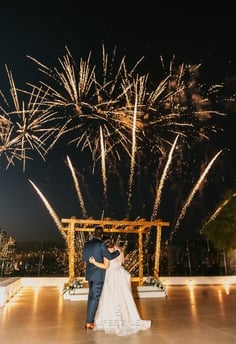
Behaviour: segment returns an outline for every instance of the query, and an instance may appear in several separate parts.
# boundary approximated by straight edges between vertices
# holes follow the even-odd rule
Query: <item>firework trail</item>
[[[222,152],[222,150],[220,150],[213,158],[209,163],[200,177],[196,183],[183,207],[177,220],[173,231],[171,235],[171,239],[173,235],[173,234],[179,226],[181,220],[184,216],[186,212],[186,210],[189,206],[192,200],[199,188],[204,179],[215,161]]]
[[[54,221],[56,225],[63,237],[66,241],[67,243],[67,238],[63,230],[61,222],[59,218],[54,210],[46,198],[34,183],[29,179],[29,181],[38,194],[49,212],[49,213]]]
[[[79,202],[82,212],[84,218],[86,218],[88,217],[85,205],[80,188],[78,180],[76,177],[75,171],[71,162],[68,156],[67,155],[67,160],[69,167],[70,170],[73,178],[75,189],[76,190]]]
[[[128,209],[131,209],[131,205],[132,189],[134,177],[135,170],[134,172],[135,162],[136,144],[136,128],[137,110],[137,97],[135,100],[134,114],[133,119],[132,142],[132,151],[131,158],[130,171],[129,180],[128,199]]]
[[[101,154],[101,169],[102,173],[103,189],[105,203],[107,203],[107,181],[106,170],[105,155],[106,155],[104,143],[103,136],[102,128],[100,126],[100,136]]]
[[[176,146],[179,136],[178,134],[172,146],[168,156],[168,160],[167,161],[161,178],[158,187],[156,187],[156,196],[153,208],[152,217],[151,215],[151,220],[155,220],[157,218],[158,208],[159,204],[160,204],[162,192],[167,175],[172,159],[174,150]]]
[[[205,226],[209,224],[210,222],[214,220],[223,208],[230,202],[232,198],[236,196],[236,193],[235,193],[232,195],[220,205],[212,215],[209,220],[205,223]]]

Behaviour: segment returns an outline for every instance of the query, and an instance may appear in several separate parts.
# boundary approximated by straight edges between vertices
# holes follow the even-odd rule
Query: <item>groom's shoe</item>
[[[94,329],[95,326],[94,323],[87,323],[85,324],[85,328],[86,330],[90,329]]]

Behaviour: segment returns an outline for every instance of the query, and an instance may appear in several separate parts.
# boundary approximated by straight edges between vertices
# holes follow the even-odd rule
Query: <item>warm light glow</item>
[[[39,286],[36,282],[36,285],[32,288],[34,289],[33,300],[32,306],[32,310],[35,314],[37,312],[39,296],[40,292],[41,286]]]
[[[187,284],[190,288],[194,286],[195,284],[194,280],[189,280],[187,283]]]
[[[222,307],[223,304],[222,291],[223,290],[218,289],[218,297],[219,303]]]
[[[226,294],[229,295],[230,293],[230,285],[229,281],[225,280],[224,279],[224,284],[223,284]]]
[[[190,304],[192,316],[193,319],[196,320],[196,308],[195,291],[195,284],[193,280],[189,280],[188,283],[189,292],[190,296]]]

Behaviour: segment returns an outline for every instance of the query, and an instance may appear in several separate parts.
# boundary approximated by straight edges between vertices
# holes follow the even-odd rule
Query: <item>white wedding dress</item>
[[[95,317],[95,326],[94,330],[102,330],[106,333],[119,335],[120,336],[130,335],[138,332],[141,330],[145,330],[151,327],[151,320],[143,320],[141,319],[132,294],[131,285],[131,277],[128,271],[124,269],[123,265],[124,257],[123,253],[121,252],[120,256],[110,261],[110,265],[106,272],[104,284],[98,307]]]

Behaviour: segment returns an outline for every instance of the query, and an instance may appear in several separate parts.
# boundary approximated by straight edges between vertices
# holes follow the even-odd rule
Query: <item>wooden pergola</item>
[[[104,229],[104,233],[130,233],[138,235],[139,265],[139,271],[138,284],[143,286],[143,234],[147,234],[151,229],[155,229],[156,231],[155,257],[154,266],[154,277],[157,278],[159,274],[159,267],[160,251],[161,237],[162,227],[169,226],[169,222],[164,222],[160,220],[150,221],[143,220],[131,221],[125,219],[121,220],[101,219],[103,220],[85,219],[77,219],[76,217],[72,217],[68,219],[61,218],[62,228],[62,233],[66,236],[67,240],[68,249],[69,269],[69,281],[73,281],[75,278],[75,244],[74,240],[75,236],[75,232],[87,232],[92,233],[96,226],[102,226]]]

